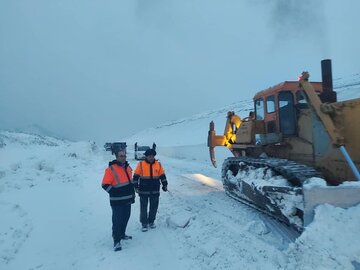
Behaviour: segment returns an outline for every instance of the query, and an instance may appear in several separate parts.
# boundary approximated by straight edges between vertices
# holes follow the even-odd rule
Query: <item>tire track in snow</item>
[[[233,261],[236,260],[243,266],[257,264],[258,256],[253,256],[253,252],[261,253],[267,256],[266,249],[272,249],[277,255],[273,259],[273,264],[269,264],[270,268],[276,269],[283,260],[283,254],[274,245],[270,245],[263,240],[263,238],[274,238],[271,234],[258,236],[248,232],[248,226],[252,226],[255,218],[255,223],[263,223],[253,212],[245,207],[239,207],[239,203],[226,196],[224,192],[218,190],[188,179],[180,175],[176,176],[172,175],[172,179],[178,183],[171,189],[173,196],[167,198],[175,208],[171,209],[171,214],[175,216],[180,213],[187,213],[190,218],[190,222],[189,226],[183,229],[178,229],[178,241],[181,241],[188,250],[188,256],[202,268],[199,269],[234,269]],[[259,230],[258,233],[263,234]]]

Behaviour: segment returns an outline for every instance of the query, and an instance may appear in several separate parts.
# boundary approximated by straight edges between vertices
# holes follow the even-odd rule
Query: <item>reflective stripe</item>
[[[110,200],[116,200],[114,201],[120,200],[124,200],[132,198],[134,198],[134,195],[127,195],[129,196],[115,197],[110,197]]]
[[[146,177],[142,176],[141,179],[145,180],[149,179],[153,179],[156,180],[160,178],[157,176],[153,177],[149,176]]]
[[[118,184],[113,187],[120,187],[128,185],[131,183],[133,182],[129,179],[127,183],[122,183],[121,184],[120,179],[118,175],[113,167],[114,166],[110,166],[110,168],[116,180],[117,183]],[[127,174],[126,168],[123,168],[125,171]]]
[[[112,187],[110,184],[106,190],[108,193]]]
[[[115,185],[114,187],[121,187],[129,185],[131,183],[127,182],[129,183],[124,183]]]
[[[160,172],[164,170],[163,169],[161,163],[159,161],[155,160],[154,163],[148,163],[150,165],[149,170],[150,176],[144,176],[143,167],[143,162],[144,162],[145,165],[147,162],[145,161],[142,161],[139,163],[140,169],[140,177],[143,179],[156,179],[163,175],[164,175],[164,171],[161,175]],[[156,172],[156,167],[157,163],[159,166],[157,174],[160,174],[156,176],[155,177],[154,172]]]
[[[121,185],[121,183],[118,175],[112,165],[111,164],[110,168],[115,178],[118,185]]]
[[[139,191],[139,194],[157,194],[161,192],[158,191]]]
[[[163,184],[167,182],[167,179],[161,179],[161,183]]]

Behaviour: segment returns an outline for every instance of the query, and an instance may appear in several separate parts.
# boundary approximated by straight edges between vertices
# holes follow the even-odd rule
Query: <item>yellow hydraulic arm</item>
[[[226,146],[231,149],[231,145],[235,142],[236,138],[236,131],[240,126],[242,122],[241,118],[233,112],[228,112],[227,117],[226,125],[225,126],[224,135],[216,135],[213,121],[212,120],[209,127],[208,138],[208,145],[209,149],[210,159],[214,167],[217,167],[214,148],[217,146]]]
[[[322,112],[321,109],[321,105],[322,103],[319,97],[316,93],[313,87],[309,82],[308,80],[310,76],[308,72],[303,72],[301,77],[300,78],[299,82],[301,87],[305,92],[307,95],[310,102],[309,102],[324,125],[326,129],[328,132],[333,144],[339,146],[344,144],[344,139],[339,133],[339,132],[335,126],[333,121],[329,115]]]
[[[322,103],[311,84],[308,81],[310,76],[308,72],[303,72],[300,78],[300,85],[306,93],[310,102],[309,102],[322,122],[326,129],[331,139],[333,144],[339,148],[344,157],[352,171],[358,181],[360,181],[360,174],[349,154],[345,147],[345,141],[344,137],[340,134],[338,129],[336,128],[334,123],[331,117],[327,114],[321,111],[321,107]]]

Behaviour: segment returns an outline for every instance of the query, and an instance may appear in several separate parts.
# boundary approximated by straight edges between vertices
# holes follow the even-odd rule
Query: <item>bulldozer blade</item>
[[[315,213],[315,209],[318,205],[323,204],[329,204],[338,207],[345,208],[349,208],[356,205],[360,203],[360,185],[343,185],[341,186],[336,186],[328,187],[330,186],[323,187],[319,186],[315,186],[307,188],[306,185],[303,189],[304,203],[304,227],[311,223],[313,221]]]

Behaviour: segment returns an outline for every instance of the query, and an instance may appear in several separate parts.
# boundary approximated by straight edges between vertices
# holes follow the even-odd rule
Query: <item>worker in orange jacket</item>
[[[168,184],[165,173],[164,169],[158,160],[155,160],[156,151],[153,149],[148,149],[144,154],[145,156],[145,160],[139,162],[134,172],[133,180],[136,192],[140,195],[140,221],[142,225],[142,230],[143,232],[147,231],[149,227],[154,229],[156,226],[154,222],[156,218],[156,215],[159,203],[160,189],[160,184],[161,182],[162,190],[166,193]],[[148,203],[149,205],[149,213],[148,210]]]
[[[115,152],[116,160],[109,162],[109,167],[105,171],[101,187],[109,193],[110,203],[112,210],[112,234],[114,242],[114,251],[118,251],[122,249],[121,240],[133,239],[132,237],[125,234],[127,225],[131,212],[131,204],[133,204],[135,200],[135,192],[132,180],[132,170],[129,164],[126,160],[126,151],[122,149],[117,149]]]

